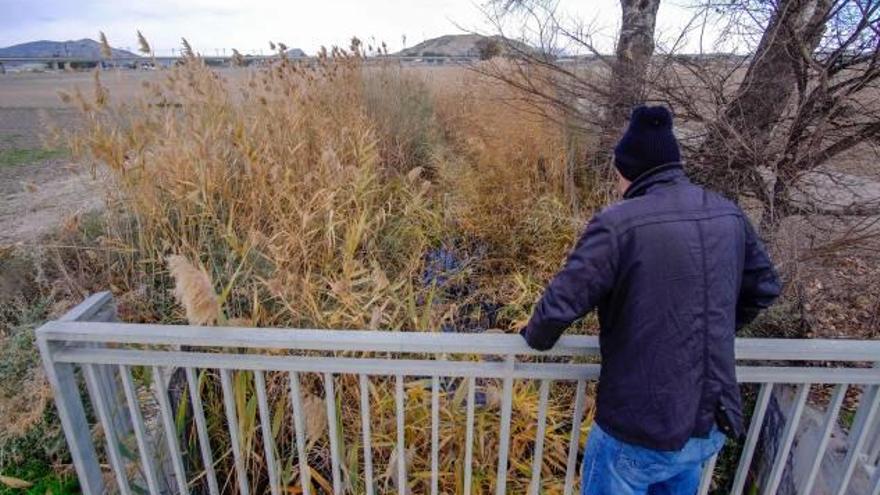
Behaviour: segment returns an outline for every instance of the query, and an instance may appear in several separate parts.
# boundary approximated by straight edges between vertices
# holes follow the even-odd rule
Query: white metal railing
[[[551,382],[560,381],[576,383],[571,431],[580,433],[587,395],[587,384],[599,376],[598,340],[587,336],[565,336],[548,352],[533,351],[517,335],[270,329],[114,323],[112,297],[104,292],[92,296],[61,319],[44,324],[36,336],[83,493],[98,494],[108,491],[85,405],[89,402],[104,432],[103,451],[120,493],[165,493],[162,479],[173,479],[172,490],[189,494],[194,473],[188,474],[175,424],[175,408],[164,385],[170,369],[183,369],[204,472],[198,475],[210,494],[225,492],[249,493],[249,470],[242,447],[233,388],[233,372],[252,370],[262,439],[269,481],[272,495],[281,493],[266,385],[266,373],[288,373],[300,490],[306,495],[320,490],[311,485],[300,380],[303,374],[316,374],[323,379],[331,460],[332,493],[343,493],[335,382],[337,375],[356,375],[359,387],[363,462],[359,473],[347,473],[363,480],[366,494],[375,493],[368,377],[377,375],[394,378],[397,454],[405,458],[405,382],[408,377],[431,378],[431,495],[438,493],[439,423],[440,380],[454,377],[467,387],[463,493],[471,494],[474,433],[475,392],[481,379],[502,380],[496,494],[506,494],[514,381],[539,380],[537,433],[529,461],[531,470],[529,493],[539,494],[544,439]],[[730,493],[743,494],[774,391],[793,386],[793,400],[758,493],[776,494],[783,479],[812,386],[823,384],[834,387],[823,417],[813,459],[796,482],[796,493],[813,493],[832,436],[846,394],[863,391],[849,434],[845,457],[831,480],[823,480],[838,495],[852,493],[880,495],[880,392],[880,368],[864,365],[880,361],[880,341],[739,339],[736,344],[738,380],[760,386]],[[198,370],[219,371],[225,416],[232,451],[235,485],[220,485],[213,467],[216,461],[208,435],[206,415],[198,389]],[[131,376],[135,366],[151,369],[159,417],[153,426],[144,420],[143,401]],[[575,490],[580,434],[570,436],[562,491],[568,495]],[[135,459],[124,457],[117,436],[132,432],[137,444]],[[397,487],[408,487],[407,463],[399,458],[396,464]],[[708,493],[715,462],[713,458],[705,469],[699,493]],[[132,463],[140,474],[141,490],[133,489]],[[854,476],[870,491],[852,491]],[[87,398],[79,392],[80,369],[88,391]],[[162,441],[150,433],[161,430]]]

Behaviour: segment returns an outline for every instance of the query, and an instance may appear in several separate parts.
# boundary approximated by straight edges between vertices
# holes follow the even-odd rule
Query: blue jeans
[[[715,428],[708,438],[691,438],[680,451],[657,451],[618,441],[603,431],[598,425],[594,424],[590,432],[584,456],[582,472],[582,495],[695,495],[699,486],[703,464],[723,447],[726,437]]]

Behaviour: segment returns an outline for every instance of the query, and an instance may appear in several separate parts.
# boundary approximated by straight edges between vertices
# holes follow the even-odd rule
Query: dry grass
[[[145,82],[141,97],[121,103],[97,78],[94,92],[63,95],[80,109],[89,125],[66,138],[72,152],[109,172],[106,228],[99,245],[113,255],[105,261],[125,319],[136,321],[234,322],[238,325],[435,331],[448,326],[519,328],[546,280],[559,266],[583,219],[572,211],[566,170],[572,141],[566,129],[504,103],[508,91],[466,71],[416,71],[393,66],[365,67],[360,57],[337,50],[310,67],[284,59],[248,73],[245,84],[232,83],[194,57],[169,70],[160,82]],[[407,382],[407,454],[413,493],[425,492],[430,472],[430,389],[422,379]],[[441,491],[461,493],[464,431],[464,389],[457,381],[447,384],[441,398]],[[394,490],[395,429],[393,383],[375,378],[370,384],[376,471],[382,491]],[[522,492],[528,482],[537,408],[537,384],[519,382],[515,388],[510,489]],[[571,421],[572,388],[559,384],[550,402],[544,471],[546,493],[560,492]],[[477,408],[475,474],[476,494],[492,489],[496,463],[498,382],[478,383],[487,405]],[[355,377],[341,376],[337,381],[348,491],[360,494],[358,388]],[[314,413],[309,415],[310,460],[314,485],[329,488],[329,456],[323,412],[323,386],[318,377],[305,375],[302,384]],[[288,391],[282,375],[268,374],[284,483],[296,483],[300,475],[292,453]],[[251,374],[236,373],[235,385],[243,442],[254,472],[263,472]],[[220,453],[228,449],[217,377],[205,372],[202,391]],[[436,267],[432,260],[438,252],[453,254],[455,267]],[[231,471],[227,456],[220,466],[225,480]],[[267,480],[254,477],[255,492],[263,489]]]

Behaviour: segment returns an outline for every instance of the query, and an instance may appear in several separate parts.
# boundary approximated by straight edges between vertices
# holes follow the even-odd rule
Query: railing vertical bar
[[[248,495],[249,491],[249,484],[241,446],[241,442],[234,393],[234,388],[232,382],[232,372],[228,369],[220,369],[221,381],[221,385],[231,444],[233,454],[233,458],[239,490],[241,495]]]
[[[132,493],[127,477],[126,467],[120,450],[112,416],[105,398],[102,393],[101,378],[95,364],[84,364],[85,374],[89,387],[93,392],[92,397],[98,417],[103,429],[107,445],[107,452],[113,472],[117,481],[120,492],[124,495],[131,495]]]
[[[405,434],[405,430],[404,415],[405,411],[404,392],[404,377],[400,374],[396,375],[395,392],[396,414],[397,438],[397,447],[396,445],[397,458],[398,494],[403,495],[408,494],[407,483],[406,465]]]
[[[468,388],[467,393],[466,418],[466,427],[464,477],[464,495],[470,495],[472,482],[472,463],[473,453],[474,431],[475,401],[475,397],[476,381],[474,377],[468,377],[467,383]]]
[[[372,456],[371,431],[370,411],[369,390],[369,384],[367,375],[361,374],[359,377],[361,414],[362,425],[364,464],[364,476],[367,495],[374,495],[374,486]]]
[[[880,449],[880,417],[875,417],[871,424],[871,426],[867,433],[870,443],[866,445],[867,461],[868,465],[876,467],[880,470]],[[874,364],[874,368],[880,368],[880,362]]]
[[[880,415],[874,419],[872,428],[869,432],[869,438],[872,438],[872,444],[868,446],[868,465],[876,467],[878,472],[880,469]],[[880,368],[880,361],[876,361],[873,365],[874,368]]]
[[[334,495],[340,495],[342,491],[341,471],[340,464],[339,437],[336,409],[336,402],[334,381],[334,377],[332,373],[324,373],[325,399],[329,429],[331,456],[332,479]]]
[[[868,464],[872,466],[880,466],[880,424],[878,427],[873,433],[873,437],[872,444],[869,448],[868,453]]]
[[[209,492],[212,495],[219,495],[220,493],[215,470],[213,456],[210,443],[201,395],[199,385],[199,380],[193,368],[187,367],[185,371],[196,427],[200,450],[208,484]]]
[[[772,495],[777,492],[784,470],[787,465],[787,461],[800,419],[803,412],[810,389],[810,384],[806,383],[797,385],[797,390],[794,402],[792,406],[792,411],[783,431],[782,442],[776,454],[768,481],[763,492],[766,495]]]
[[[731,490],[731,495],[740,495],[744,487],[749,469],[767,410],[773,387],[773,383],[763,383],[759,392],[744,446]]]
[[[878,467],[874,470],[874,474],[871,483],[872,488],[870,494],[871,495],[880,495],[880,467]]]
[[[262,437],[264,446],[268,476],[272,495],[279,495],[280,491],[280,485],[278,480],[276,459],[275,452],[275,443],[271,427],[272,421],[266,391],[266,385],[265,376],[263,371],[258,370],[254,372],[255,386],[257,395]]]
[[[148,488],[151,495],[160,495],[160,488],[156,469],[153,462],[153,455],[150,444],[147,439],[147,435],[142,413],[139,404],[136,392],[129,367],[124,365],[119,365],[119,371],[121,376],[123,388],[129,410],[129,415],[131,419],[139,452],[139,455]]]
[[[868,411],[868,407],[859,407],[851,424],[850,431],[861,431],[863,425],[867,424],[867,420],[866,416]],[[871,385],[867,386],[864,386],[862,397],[873,397],[880,387],[877,385]],[[847,446],[851,447],[857,439],[850,435],[847,439]],[[863,401],[862,404],[868,404],[869,402]]]
[[[440,393],[439,388],[439,376],[432,376],[432,383],[431,412],[431,488],[431,495],[437,495],[439,488],[439,397]]]
[[[577,470],[576,463],[580,442],[582,417],[585,404],[586,380],[578,380],[576,388],[576,396],[572,420],[572,427],[570,439],[566,469],[566,475],[564,489],[563,491],[564,495],[571,495],[574,485],[575,475]]]
[[[841,384],[836,386],[829,402],[827,414],[826,413],[819,443],[816,448],[816,453],[806,477],[804,478],[798,493],[807,494],[811,493],[817,474],[821,466],[829,441],[832,432],[836,424],[840,409],[849,386],[845,384]]]
[[[880,465],[880,424],[877,429],[873,431],[873,438],[872,443],[869,447],[868,451],[867,460],[868,464],[872,466],[876,466]]]
[[[550,386],[550,380],[545,379],[540,381],[537,425],[536,437],[533,451],[532,472],[528,493],[531,495],[539,495],[540,488],[541,470],[543,462],[543,449],[546,426],[546,420]]]
[[[182,460],[182,456],[173,415],[168,397],[162,370],[157,366],[153,366],[152,371],[155,388],[165,435],[166,443],[170,453],[176,483],[180,494],[188,494],[188,484],[184,466]]]
[[[717,453],[707,460],[703,468],[698,491],[698,495],[707,495],[711,486],[714,471],[718,457]]]
[[[123,436],[129,433],[128,425],[130,421],[125,407],[122,403],[122,398],[124,395],[119,392],[119,384],[113,372],[119,368],[117,366],[109,365],[98,365],[96,371],[99,385],[104,398],[108,406],[108,410],[114,431]]]
[[[511,421],[512,408],[513,380],[511,373],[515,363],[515,356],[509,355],[506,360],[508,367],[508,373],[503,382],[500,426],[499,437],[499,455],[496,479],[496,495],[504,495],[506,492],[506,483],[507,479]]]
[[[867,433],[880,405],[880,394],[877,386],[871,388],[868,392],[863,393],[861,408],[866,408],[864,416],[864,421],[860,423],[858,429],[853,429],[850,435],[856,439],[851,442],[844,463],[845,467],[835,493],[838,495],[844,495],[846,492],[857,462],[861,457],[862,450],[866,441]]]
[[[291,398],[295,437],[300,475],[301,487],[303,495],[310,495],[311,486],[310,477],[310,470],[308,463],[306,448],[305,427],[301,390],[298,374],[292,371],[289,375]]]

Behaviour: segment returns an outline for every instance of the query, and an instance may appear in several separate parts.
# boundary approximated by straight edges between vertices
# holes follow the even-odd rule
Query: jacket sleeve
[[[590,221],[586,230],[569,256],[562,270],[557,273],[540,299],[528,324],[521,332],[530,347],[540,350],[550,349],[557,341],[566,328],[593,309],[598,303],[613,287],[617,254],[616,237],[612,229],[597,216]]]
[[[753,321],[760,311],[769,307],[777,298],[781,291],[781,283],[774,267],[762,243],[748,219],[743,215],[746,231],[744,265],[742,280],[737,304],[736,325],[737,330]]]

